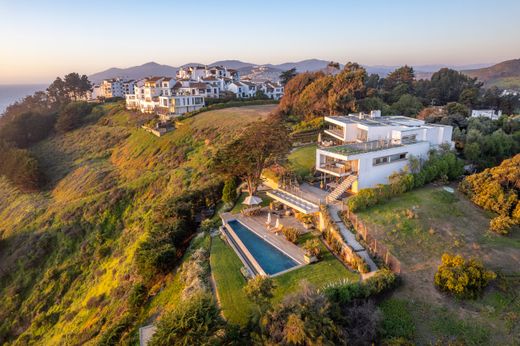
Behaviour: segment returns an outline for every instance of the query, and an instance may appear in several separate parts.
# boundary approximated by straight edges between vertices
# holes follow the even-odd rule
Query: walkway
[[[341,210],[337,204],[329,204],[328,207],[329,212],[333,220],[338,226],[341,234],[347,243],[358,255],[364,259],[369,266],[371,271],[375,271],[378,269],[376,264],[373,261],[368,253],[364,248],[357,240],[355,236],[346,226],[337,213]]]
[[[319,211],[319,206],[301,197],[295,195],[291,193],[280,189],[275,190],[267,191],[267,195],[274,199],[279,201],[283,203],[296,210],[305,214],[310,214]]]

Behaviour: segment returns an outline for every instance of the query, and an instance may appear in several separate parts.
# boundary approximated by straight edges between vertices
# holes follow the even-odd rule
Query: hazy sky
[[[353,61],[368,65],[435,64],[463,64],[497,62],[520,57],[520,0],[336,0],[303,1],[299,0],[181,1],[88,0],[84,1],[62,0],[0,0],[0,83],[29,83],[48,82],[57,76],[73,71],[89,74],[111,67],[129,67],[151,61],[175,66],[190,62],[210,63],[222,59],[236,59],[261,64],[317,58],[342,62]]]

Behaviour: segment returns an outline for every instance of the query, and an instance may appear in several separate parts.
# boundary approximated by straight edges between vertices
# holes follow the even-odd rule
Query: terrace
[[[393,148],[402,146],[406,144],[411,144],[417,141],[407,141],[406,143],[402,143],[400,139],[381,139],[383,140],[378,140],[359,143],[355,143],[342,145],[333,147],[327,147],[319,148],[324,151],[329,152],[335,154],[345,155],[345,156],[365,153],[375,151]]]

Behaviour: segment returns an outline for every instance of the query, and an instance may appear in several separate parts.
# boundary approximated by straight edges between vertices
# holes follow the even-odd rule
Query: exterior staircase
[[[327,203],[329,203],[333,201],[338,199],[356,180],[357,176],[353,175],[349,175],[328,195],[327,195],[326,199]]]

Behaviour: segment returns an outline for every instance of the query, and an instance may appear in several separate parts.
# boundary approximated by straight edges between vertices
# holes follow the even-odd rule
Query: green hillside
[[[159,138],[148,133],[137,126],[147,118],[126,111],[120,102],[95,107],[86,124],[78,129],[61,135],[54,135],[30,148],[39,163],[48,181],[43,192],[28,194],[22,193],[5,178],[0,179],[0,297],[0,343],[17,344],[110,344],[119,339],[124,343],[136,342],[138,328],[171,309],[186,283],[173,273],[157,278],[148,289],[149,299],[143,307],[136,307],[134,300],[140,280],[134,264],[134,254],[139,243],[153,225],[155,212],[167,201],[191,193],[204,194],[222,186],[221,178],[211,173],[207,168],[212,156],[220,145],[224,145],[247,124],[265,117],[274,106],[256,106],[225,109],[203,113],[180,123],[177,129]],[[191,246],[210,247],[203,241]]]
[[[514,59],[499,63],[489,67],[478,69],[461,71],[465,74],[471,77],[477,78],[484,83],[485,87],[490,87],[494,86],[505,89],[520,89],[520,59]]]

